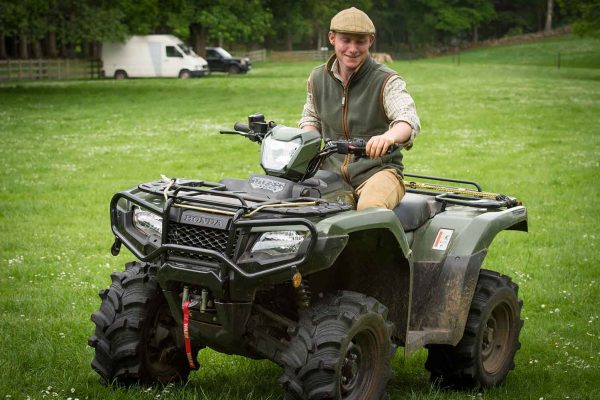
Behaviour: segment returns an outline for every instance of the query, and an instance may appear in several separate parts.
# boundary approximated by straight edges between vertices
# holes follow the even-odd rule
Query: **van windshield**
[[[177,46],[184,54],[188,55],[192,55],[193,53],[193,52],[190,47],[189,47],[184,44],[177,44]]]

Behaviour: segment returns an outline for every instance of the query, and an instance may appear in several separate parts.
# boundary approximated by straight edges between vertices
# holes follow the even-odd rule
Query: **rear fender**
[[[456,345],[462,337],[480,270],[489,247],[496,235],[503,230],[527,230],[527,212],[525,207],[520,206],[511,209],[492,211],[475,210],[464,207],[449,207],[447,211],[437,215],[415,233],[413,278],[413,301],[411,307],[411,317],[406,352],[409,353],[428,343]]]

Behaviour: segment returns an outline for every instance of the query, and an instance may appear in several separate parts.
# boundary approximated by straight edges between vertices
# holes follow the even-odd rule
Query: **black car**
[[[232,74],[247,73],[251,68],[251,63],[249,58],[235,58],[221,47],[208,47],[206,50],[206,58],[211,72],[227,72]]]

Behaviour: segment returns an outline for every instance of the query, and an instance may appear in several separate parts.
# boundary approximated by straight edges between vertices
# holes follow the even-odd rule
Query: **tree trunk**
[[[42,59],[43,57],[42,52],[42,48],[41,44],[39,40],[36,40],[32,42],[32,48],[33,58],[36,59]]]
[[[19,35],[19,58],[22,59],[28,59],[29,57],[28,48],[28,44],[26,36],[24,34],[20,34],[22,35]]]
[[[90,43],[86,41],[82,41],[81,44],[81,50],[82,56],[84,59],[88,59],[90,55]]]
[[[549,33],[552,29],[552,22],[553,14],[554,0],[547,0],[547,5],[546,16],[545,27],[544,31]]]
[[[477,43],[479,40],[478,31],[478,27],[477,25],[473,27],[473,43]]]
[[[286,50],[288,51],[292,51],[293,49],[293,37],[292,33],[288,31],[286,37]]]
[[[51,58],[57,58],[58,55],[56,41],[56,33],[51,31],[47,33],[46,40],[46,57]]]
[[[0,59],[6,59],[8,58],[7,51],[5,44],[5,35],[3,31],[0,31]]]
[[[101,48],[102,44],[98,41],[94,41],[92,42],[91,57],[94,59],[100,59],[101,57]]]
[[[195,53],[202,57],[206,57],[206,50],[208,33],[207,28],[199,24],[195,23],[189,25],[191,47],[193,48]]]

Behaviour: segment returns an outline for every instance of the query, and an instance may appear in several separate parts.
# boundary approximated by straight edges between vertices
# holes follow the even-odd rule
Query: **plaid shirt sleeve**
[[[406,84],[402,78],[398,76],[393,76],[386,84],[383,94],[384,110],[390,122],[390,128],[402,121],[407,123],[412,127],[411,138],[404,145],[405,149],[410,149],[416,136],[420,130],[420,121],[416,109],[414,101],[406,89]]]
[[[307,82],[307,96],[305,104],[303,110],[301,118],[298,125],[301,128],[308,125],[315,126],[317,130],[321,131],[321,124],[320,119],[317,114],[314,105],[312,96],[311,79],[310,75]]]

